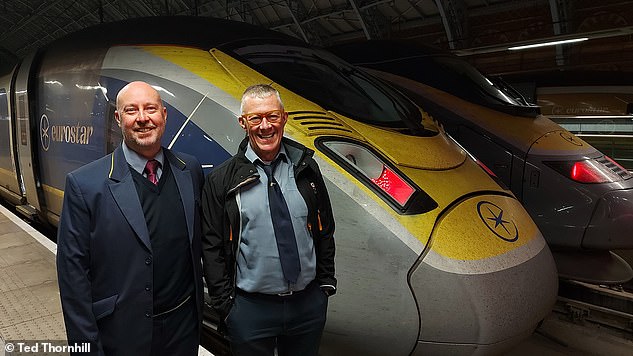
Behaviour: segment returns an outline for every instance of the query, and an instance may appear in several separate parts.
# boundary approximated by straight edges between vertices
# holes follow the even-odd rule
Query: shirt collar
[[[129,148],[125,143],[125,141],[122,142],[122,147],[125,158],[128,164],[136,171],[142,174],[148,159],[141,156],[136,152]],[[154,158],[156,160],[161,164],[161,168],[164,164],[164,155],[162,147],[161,148]]]
[[[265,164],[269,164],[271,162],[264,162],[254,151],[251,146],[249,141],[246,150],[245,155],[247,159],[251,162],[255,164],[259,161]],[[276,160],[279,156],[285,163],[287,160],[287,153],[285,147],[286,146],[282,143],[280,147],[280,150],[275,158]]]

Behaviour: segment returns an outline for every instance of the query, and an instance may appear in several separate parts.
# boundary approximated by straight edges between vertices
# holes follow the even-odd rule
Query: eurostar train
[[[23,60],[13,72],[0,77],[0,174],[2,196],[54,225],[60,213],[65,174],[112,151],[122,139],[113,117],[116,93],[127,83],[139,79],[150,83],[160,92],[168,110],[164,146],[196,155],[208,172],[235,153],[245,134],[236,122],[241,94],[248,85],[271,82],[280,92],[289,115],[285,135],[314,150],[330,194],[336,219],[338,293],[331,298],[321,349],[323,355],[364,355],[495,354],[508,350],[530,334],[551,309],[556,298],[558,281],[554,261],[541,233],[512,193],[500,187],[464,150],[454,143],[428,114],[399,93],[323,50],[313,49],[295,39],[243,23],[199,17],[153,17],[101,25],[63,38]],[[213,313],[207,309],[205,324],[210,335],[217,336]]]
[[[633,236],[629,233],[633,228],[633,176],[616,162],[567,130],[540,113],[538,107],[530,104],[517,91],[500,79],[487,78],[465,61],[453,55],[435,49],[406,42],[390,41],[371,41],[329,48],[333,52],[349,62],[363,68],[401,90],[443,125],[448,133],[491,170],[519,199],[534,220],[552,249],[560,276],[592,283],[618,284],[633,279],[633,268],[611,250],[633,248]]]

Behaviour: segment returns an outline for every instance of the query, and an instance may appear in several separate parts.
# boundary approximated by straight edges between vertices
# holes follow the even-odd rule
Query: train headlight
[[[434,209],[438,206],[436,202],[377,151],[365,144],[357,141],[336,137],[322,137],[316,140],[316,146],[322,150],[327,156],[331,158],[349,173],[373,191],[400,214],[417,214],[426,212]]]
[[[625,179],[631,178],[631,174],[625,169],[606,155],[595,159],[589,159],[577,161],[548,161],[543,163],[567,177],[575,181],[582,183],[611,183],[621,181]]]
[[[397,201],[401,206],[405,206],[414,192],[415,190],[398,175],[387,166],[383,165],[382,174],[377,178],[370,178],[370,180]]]

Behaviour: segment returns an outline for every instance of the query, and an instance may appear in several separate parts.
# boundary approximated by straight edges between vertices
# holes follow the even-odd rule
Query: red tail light
[[[621,176],[604,163],[607,162],[611,165],[612,160],[605,156],[597,159],[590,159],[578,161],[548,162],[544,162],[544,163],[572,180],[582,183],[609,183],[623,180],[623,176]]]
[[[571,178],[576,181],[584,183],[598,183],[606,181],[600,171],[595,169],[586,161],[580,161],[573,164],[571,171]]]

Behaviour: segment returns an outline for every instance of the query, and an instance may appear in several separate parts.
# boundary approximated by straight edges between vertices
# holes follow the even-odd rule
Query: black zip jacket
[[[203,212],[202,227],[203,269],[213,309],[220,315],[221,321],[227,315],[235,295],[236,257],[239,246],[241,232],[240,225],[241,219],[236,194],[242,187],[256,183],[259,179],[259,175],[254,164],[244,157],[249,138],[245,138],[241,143],[237,154],[219,166],[207,176],[203,187],[201,203]],[[314,152],[302,145],[284,137],[282,141],[293,167],[297,187],[308,208],[308,230],[313,238],[316,255],[316,280],[320,286],[336,286],[334,262],[335,249],[334,236],[335,225],[329,198],[321,173],[316,162],[312,157]]]

